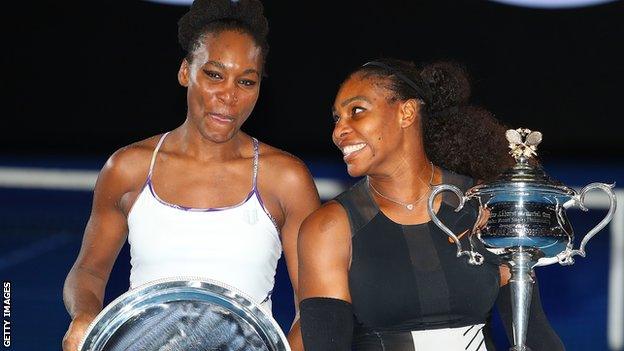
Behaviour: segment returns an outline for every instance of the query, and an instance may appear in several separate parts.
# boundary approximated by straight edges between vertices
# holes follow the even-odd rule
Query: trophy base
[[[509,281],[511,292],[512,322],[514,341],[514,345],[509,349],[513,351],[530,351],[530,348],[526,346],[527,335],[529,315],[529,307],[531,303],[533,285],[534,281],[532,277],[532,268],[537,260],[535,249],[531,248],[527,249],[520,247],[511,254],[510,261],[508,261],[511,273]],[[537,251],[538,255],[541,252]]]

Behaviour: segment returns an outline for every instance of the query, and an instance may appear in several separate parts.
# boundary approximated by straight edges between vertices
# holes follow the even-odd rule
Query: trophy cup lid
[[[528,191],[553,195],[570,196],[574,196],[576,192],[559,181],[548,176],[539,164],[533,160],[536,155],[537,146],[542,140],[542,133],[538,131],[534,131],[524,128],[506,130],[506,137],[509,142],[510,154],[516,161],[515,165],[502,173],[496,179],[491,182],[480,184],[470,189],[467,194],[475,196],[486,194],[492,194],[500,192],[521,191]]]

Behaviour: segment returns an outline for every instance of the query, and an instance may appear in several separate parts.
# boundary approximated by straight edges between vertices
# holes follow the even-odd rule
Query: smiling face
[[[401,158],[402,146],[406,134],[406,128],[412,126],[417,112],[417,107],[414,100],[402,101],[393,101],[385,80],[378,77],[365,77],[360,73],[356,73],[346,80],[342,85],[336,97],[333,108],[334,118],[336,122],[332,136],[334,142],[343,153],[349,174],[355,177],[370,174],[391,172],[393,162]]]
[[[231,140],[251,113],[258,98],[261,78],[262,56],[261,50],[250,35],[238,31],[227,30],[217,33],[208,33],[201,39],[201,44],[193,53],[193,62],[183,61],[178,75],[180,84],[188,88],[187,93],[187,101],[188,107],[187,120],[200,134],[204,138],[219,143]]]

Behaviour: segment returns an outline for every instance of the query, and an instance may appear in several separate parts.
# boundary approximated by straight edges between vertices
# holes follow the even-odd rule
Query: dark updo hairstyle
[[[268,22],[263,13],[263,4],[258,0],[195,0],[190,9],[178,22],[178,40],[182,48],[187,52],[186,59],[192,63],[193,53],[201,44],[203,36],[209,33],[219,33],[226,30],[235,30],[243,32],[251,36],[261,49],[263,66],[268,54],[269,46],[267,40],[268,30]]]
[[[351,74],[359,73],[366,77],[379,77],[387,79],[385,86],[391,93],[391,101],[403,101],[413,98],[421,101],[421,126],[423,130],[425,151],[430,160],[438,166],[481,180],[490,180],[513,164],[512,159],[507,152],[505,134],[506,128],[486,110],[469,104],[471,90],[468,76],[463,68],[457,64],[449,62],[438,62],[419,68],[414,63],[395,59],[379,59],[364,65]]]

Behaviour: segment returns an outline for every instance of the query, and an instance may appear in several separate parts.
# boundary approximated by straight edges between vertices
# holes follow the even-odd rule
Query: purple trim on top
[[[257,139],[252,137],[252,141],[254,153],[253,166],[252,191],[257,189],[257,177],[259,165],[259,143]]]
[[[255,193],[260,205],[273,224],[278,233],[278,236],[281,237],[280,232],[281,234],[281,231],[278,226],[276,220],[271,214],[265,206],[261,196],[257,188],[254,188],[253,193]]]
[[[148,187],[148,185],[150,177],[149,174],[146,180],[137,195],[128,212],[128,213],[127,217],[129,218],[132,211],[139,199],[139,198],[147,185]]]
[[[194,212],[214,212],[232,209],[242,206],[249,201],[255,193],[257,199],[263,210],[273,224],[278,233],[278,238],[280,235],[280,230],[275,219],[265,206],[261,196],[257,187],[257,179],[259,160],[259,143],[257,139],[252,137],[252,141],[254,152],[252,186],[252,190],[247,195],[245,199],[239,203],[234,205],[222,207],[208,208],[194,208],[170,203],[160,198],[155,191],[152,180],[152,173],[156,158],[153,155],[153,163],[151,164],[147,179],[143,187],[148,186],[151,194],[157,201],[166,206],[183,211]],[[157,153],[169,131],[161,137],[157,146],[153,153]]]
[[[271,214],[265,206],[257,186],[257,178],[259,166],[259,141],[255,138],[252,137],[253,149],[254,149],[253,172],[253,183],[252,190],[255,194],[262,208],[273,224],[278,233],[279,238],[281,232],[277,224],[276,220]]]
[[[237,204],[229,206],[222,207],[208,208],[198,208],[188,207],[170,203],[163,200],[157,195],[153,187],[153,184],[150,176],[147,183],[151,193],[156,200],[162,204],[176,209],[185,211],[194,212],[213,212],[226,210],[235,208],[243,205],[256,193],[253,190],[249,192],[245,199],[241,202]]]

